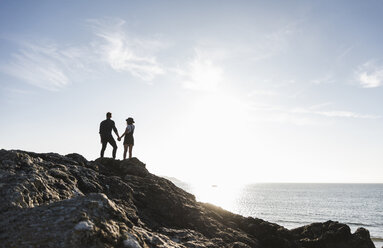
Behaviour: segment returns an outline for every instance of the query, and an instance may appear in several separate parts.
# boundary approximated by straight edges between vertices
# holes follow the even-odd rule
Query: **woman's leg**
[[[132,152],[133,146],[131,143],[129,146],[129,158],[133,157],[132,156]]]
[[[128,145],[126,144],[124,144],[124,149],[123,158],[125,161],[127,152],[128,148]]]

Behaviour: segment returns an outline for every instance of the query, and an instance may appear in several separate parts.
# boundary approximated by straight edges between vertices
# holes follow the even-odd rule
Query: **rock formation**
[[[337,222],[316,223],[289,231],[281,226],[259,219],[237,215],[210,204],[197,202],[194,196],[177,187],[170,181],[149,173],[144,164],[135,158],[123,161],[101,158],[94,161],[88,161],[79,154],[69,154],[65,156],[52,153],[39,154],[30,152],[0,150],[0,247],[126,247],[130,248],[169,247],[249,248],[366,248],[374,247],[367,230],[360,227],[353,235],[348,226]]]

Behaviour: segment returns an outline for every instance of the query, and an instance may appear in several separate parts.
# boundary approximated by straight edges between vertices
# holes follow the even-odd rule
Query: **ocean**
[[[288,183],[284,184],[274,183],[268,183],[252,184],[239,187],[233,186],[209,185],[196,185],[181,183],[178,181],[174,181],[175,184],[187,191],[195,195],[198,201],[205,202],[209,202],[232,212],[245,216],[257,217],[280,225],[290,229],[316,222],[324,222],[328,220],[338,221],[349,225],[353,233],[359,227],[363,227],[369,230],[373,241],[377,248],[383,247],[383,184],[300,184]]]

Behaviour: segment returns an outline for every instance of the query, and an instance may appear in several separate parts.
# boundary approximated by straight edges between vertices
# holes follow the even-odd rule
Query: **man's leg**
[[[107,144],[107,142],[103,141],[102,142],[102,148],[100,153],[100,157],[103,158],[104,156],[104,152],[106,148]]]
[[[117,148],[117,145],[114,139],[115,138],[111,138],[109,141],[110,144],[112,145],[113,149],[112,155],[115,160]]]

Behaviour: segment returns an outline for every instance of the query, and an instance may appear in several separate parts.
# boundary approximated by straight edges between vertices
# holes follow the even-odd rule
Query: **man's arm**
[[[100,143],[102,143],[102,135],[101,134],[102,130],[102,126],[103,122],[102,123],[101,121],[99,130],[100,138]]]
[[[118,133],[116,126],[115,128],[115,124],[113,121],[113,130],[117,136],[119,139],[120,137]]]

